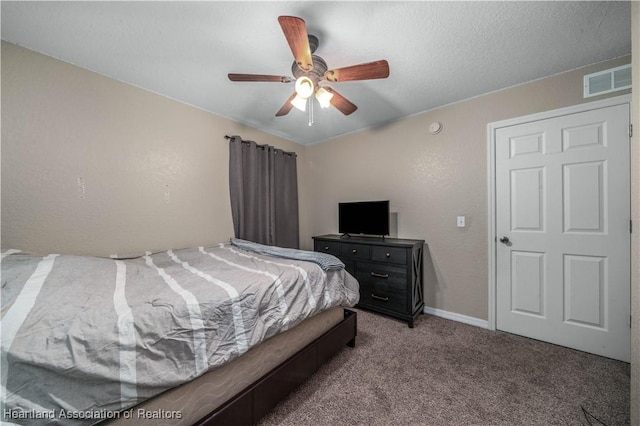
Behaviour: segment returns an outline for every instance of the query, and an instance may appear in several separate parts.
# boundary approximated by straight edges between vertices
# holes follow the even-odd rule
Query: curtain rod
[[[290,152],[279,149],[276,149],[276,151],[279,151],[289,156],[293,156],[297,157],[297,154],[294,152]],[[257,144],[257,148],[258,147],[263,149],[268,146],[267,144],[261,145]],[[232,137],[233,136],[226,135],[223,137],[227,140],[231,139]],[[246,140],[241,139],[241,142],[247,144],[249,144],[249,141],[244,141]]]
[[[224,139],[229,140],[233,138],[233,136],[226,135],[225,134]],[[249,141],[247,141],[243,139],[240,136],[240,140],[242,143],[249,144]]]
[[[231,139],[234,137],[232,136],[226,135],[223,137],[227,140]],[[241,142],[244,143],[248,143],[250,142],[243,139],[240,137]]]

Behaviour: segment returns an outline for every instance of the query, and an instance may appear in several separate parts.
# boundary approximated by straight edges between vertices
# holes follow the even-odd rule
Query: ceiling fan
[[[318,38],[307,33],[305,22],[302,18],[290,16],[279,16],[278,20],[295,59],[291,68],[294,77],[257,74],[245,74],[229,73],[228,78],[235,82],[274,82],[289,83],[295,80],[295,91],[287,100],[276,114],[277,117],[286,115],[294,106],[302,111],[306,111],[306,105],[312,101],[311,95],[314,95],[322,107],[333,106],[345,115],[350,115],[358,107],[330,87],[321,83],[387,78],[389,74],[389,66],[387,60],[382,60],[334,69],[329,69],[324,59],[314,53],[319,44]]]

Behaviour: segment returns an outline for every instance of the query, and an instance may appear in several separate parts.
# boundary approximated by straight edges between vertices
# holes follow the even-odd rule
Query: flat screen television
[[[339,233],[352,235],[357,234],[361,234],[381,236],[389,235],[390,231],[390,221],[389,200],[384,201],[375,201],[347,202],[339,203]]]

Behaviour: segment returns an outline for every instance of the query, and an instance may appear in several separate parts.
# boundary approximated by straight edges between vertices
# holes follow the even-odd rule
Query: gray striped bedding
[[[259,343],[319,312],[337,306],[355,306],[359,297],[357,281],[343,269],[324,271],[315,263],[256,254],[228,244],[213,247],[185,249],[151,254],[132,259],[114,259],[66,255],[39,256],[12,251],[2,252],[1,345],[2,418],[4,422],[23,424],[93,424],[105,419],[126,416],[129,408],[168,389],[189,381],[237,357]]]
[[[309,261],[317,264],[325,271],[336,269],[343,269],[345,266],[341,260],[331,254],[312,251],[307,251],[260,244],[253,242],[235,238],[231,238],[231,244],[239,248],[256,253],[261,254],[269,255],[285,259],[291,259]]]

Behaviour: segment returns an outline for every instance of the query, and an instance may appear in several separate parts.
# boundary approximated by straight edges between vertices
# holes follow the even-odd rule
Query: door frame
[[[487,182],[488,204],[488,231],[487,235],[488,261],[488,329],[496,330],[497,269],[496,202],[496,168],[495,153],[496,133],[497,129],[543,120],[624,104],[629,104],[631,109],[631,95],[627,94],[600,100],[528,115],[490,123],[487,126],[487,159],[488,169]]]

